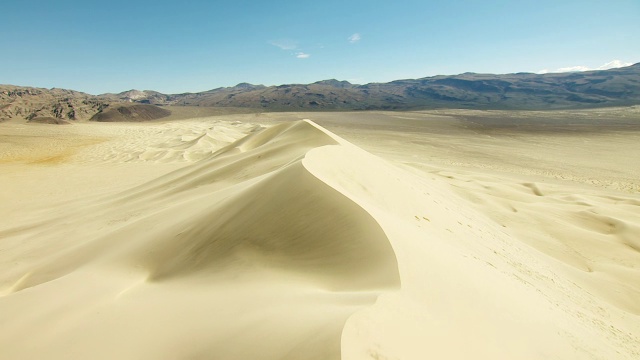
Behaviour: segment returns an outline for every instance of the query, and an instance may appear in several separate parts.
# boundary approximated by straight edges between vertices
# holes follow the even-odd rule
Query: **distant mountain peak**
[[[141,91],[136,89],[132,89],[118,94],[121,98],[124,98],[132,100],[136,100],[141,99],[147,97],[147,95],[145,91]]]
[[[321,85],[325,85],[343,88],[350,87],[353,85],[349,82],[344,80],[342,81],[335,79],[326,79],[328,80],[323,80],[315,82],[314,84]]]
[[[249,90],[257,89],[261,89],[267,87],[263,85],[255,85],[250,83],[244,82],[238,84],[231,88],[238,89],[251,89]]]

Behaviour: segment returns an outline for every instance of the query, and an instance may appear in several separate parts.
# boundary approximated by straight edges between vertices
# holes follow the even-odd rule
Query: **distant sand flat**
[[[633,127],[635,110],[617,110],[628,116],[624,130],[540,132],[529,119],[515,128],[481,122],[475,113],[300,113],[232,115],[145,124],[75,124],[68,126],[11,123],[0,126],[0,249],[0,359],[427,359],[637,359],[640,354],[640,203],[639,188],[640,131]]]

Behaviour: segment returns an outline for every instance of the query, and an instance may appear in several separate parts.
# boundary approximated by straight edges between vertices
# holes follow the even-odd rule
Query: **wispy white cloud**
[[[634,65],[630,62],[623,62],[619,60],[614,60],[612,61],[607,63],[597,68],[596,70],[604,70],[629,66]]]
[[[280,39],[278,40],[273,40],[268,42],[268,43],[281,49],[282,50],[290,51],[291,50],[297,50],[299,51],[289,53],[299,59],[308,59],[311,55],[302,51],[298,46],[298,42],[294,40],[288,39]]]
[[[624,67],[633,65],[629,62],[625,62],[618,60],[613,60],[598,67],[592,68],[586,66],[580,65],[576,66],[564,67],[553,70],[545,69],[538,71],[538,74],[555,73],[572,72],[576,72],[596,70],[606,70],[616,68]]]
[[[349,42],[353,44],[361,40],[361,35],[359,33],[355,33],[348,37]]]
[[[293,40],[289,39],[278,39],[280,40],[275,40],[269,41],[269,45],[270,44],[279,48],[283,50],[292,50],[297,48],[297,42]]]
[[[554,71],[555,72],[563,73],[564,72],[575,72],[588,71],[592,69],[590,68],[585,66],[577,65],[579,66],[574,66],[559,68]]]

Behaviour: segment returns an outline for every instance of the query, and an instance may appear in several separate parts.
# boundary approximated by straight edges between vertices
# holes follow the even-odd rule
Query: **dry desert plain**
[[[640,107],[623,108],[549,112],[445,110],[414,112],[331,112],[230,114],[146,123],[77,123],[70,125],[29,124],[16,119],[0,125],[0,359],[492,359],[640,359]]]

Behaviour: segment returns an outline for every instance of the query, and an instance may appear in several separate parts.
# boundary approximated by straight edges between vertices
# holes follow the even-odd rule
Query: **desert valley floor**
[[[43,125],[14,120],[0,124],[0,359],[430,359],[640,359],[640,107],[551,112],[443,110],[407,112],[329,112],[233,114],[145,123],[77,123],[70,125]]]

